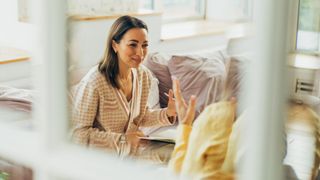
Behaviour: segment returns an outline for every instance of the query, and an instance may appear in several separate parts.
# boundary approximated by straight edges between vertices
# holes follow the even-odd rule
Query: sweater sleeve
[[[98,111],[99,97],[98,89],[93,84],[86,82],[81,82],[75,90],[74,93],[72,116],[73,127],[72,132],[72,137],[75,143],[91,146],[102,148],[114,149],[119,153],[120,150],[119,145],[121,134],[112,132],[110,130],[102,128],[98,128],[100,124],[96,124],[95,119],[97,115]]]
[[[192,130],[192,127],[188,125],[180,125],[177,127],[177,131],[176,144],[172,153],[171,158],[168,165],[169,169],[178,174],[181,172],[181,168],[186,154],[189,138],[189,136]]]
[[[142,120],[141,126],[144,127],[159,126],[163,126],[172,125],[175,123],[176,119],[175,117],[169,118],[167,117],[166,113],[167,109],[166,108],[158,109],[150,109],[147,107],[145,115]]]

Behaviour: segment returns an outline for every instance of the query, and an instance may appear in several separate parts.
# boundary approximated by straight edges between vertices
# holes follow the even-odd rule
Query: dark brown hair
[[[101,73],[105,76],[107,81],[115,88],[119,88],[119,86],[116,79],[119,73],[119,68],[117,55],[112,47],[112,43],[113,39],[116,43],[120,43],[120,41],[125,33],[129,30],[133,28],[140,28],[145,29],[148,31],[147,25],[141,20],[137,18],[130,16],[126,15],[118,18],[112,25],[110,29],[106,44],[106,48],[104,54],[104,56],[100,62],[98,68]]]

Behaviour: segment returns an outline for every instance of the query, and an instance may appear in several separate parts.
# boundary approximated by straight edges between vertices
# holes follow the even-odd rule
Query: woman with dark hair
[[[140,137],[144,135],[139,131],[139,127],[162,126],[174,124],[176,112],[173,97],[173,92],[169,90],[169,98],[168,107],[164,109],[149,109],[147,103],[152,75],[150,71],[141,65],[148,52],[148,30],[147,26],[144,22],[137,18],[129,16],[121,16],[113,24],[110,30],[106,45],[105,54],[99,65],[92,68],[80,82],[76,87],[74,92],[73,111],[72,115],[73,121],[73,138],[77,143],[84,144],[90,147],[95,147],[113,151],[122,156],[130,155],[135,153],[138,147]]]

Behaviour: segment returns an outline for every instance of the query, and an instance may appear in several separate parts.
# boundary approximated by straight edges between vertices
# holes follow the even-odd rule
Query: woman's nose
[[[144,56],[144,52],[142,47],[138,47],[136,51],[136,55],[140,55],[138,56],[142,57]]]

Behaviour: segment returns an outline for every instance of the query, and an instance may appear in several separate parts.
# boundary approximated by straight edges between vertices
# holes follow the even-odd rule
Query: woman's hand
[[[176,110],[175,101],[173,97],[173,92],[170,88],[168,96],[167,116],[169,117],[173,117],[176,116]]]
[[[192,95],[190,98],[189,103],[189,105],[186,104],[182,96],[180,88],[180,84],[178,80],[173,78],[173,88],[175,99],[175,104],[178,116],[179,122],[180,124],[191,125],[194,120],[195,114],[196,97]]]
[[[141,131],[137,131],[135,132],[127,132],[126,135],[126,140],[130,145],[132,149],[136,149],[139,145],[140,143],[140,139],[141,141],[140,137],[144,137],[145,136]]]

